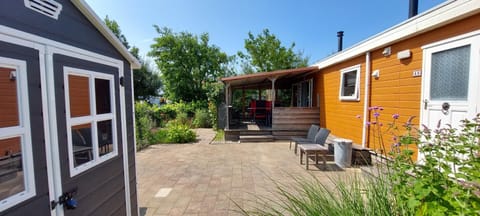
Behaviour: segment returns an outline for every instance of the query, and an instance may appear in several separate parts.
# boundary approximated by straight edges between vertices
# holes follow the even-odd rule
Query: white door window
[[[32,149],[32,143],[30,133],[30,122],[29,113],[26,62],[13,59],[0,57],[0,150],[0,212],[32,197],[35,196],[35,190]]]
[[[472,119],[477,112],[479,73],[479,36],[458,39],[425,48],[424,55],[425,62],[424,67],[422,113],[422,123],[433,129],[440,121],[442,127],[449,123],[454,127],[458,127],[462,119]]]
[[[66,98],[68,149],[70,159],[69,162],[71,176],[74,176],[96,165],[117,155],[118,150],[117,146],[115,105],[114,76],[108,74],[67,67],[64,67],[65,96]]]

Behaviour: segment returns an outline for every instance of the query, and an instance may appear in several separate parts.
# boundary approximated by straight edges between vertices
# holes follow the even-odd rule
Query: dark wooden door
[[[50,215],[50,209],[49,186],[48,181],[44,123],[42,104],[46,99],[42,97],[42,90],[43,84],[41,80],[41,66],[39,50],[6,42],[0,40],[0,215]]]
[[[77,57],[53,54],[55,88],[55,97],[57,114],[59,159],[60,159],[62,192],[73,192],[73,198],[77,204],[75,209],[71,209],[66,205],[62,206],[66,215],[125,215],[125,190],[122,154],[121,123],[119,92],[120,85],[119,68],[84,60]]]

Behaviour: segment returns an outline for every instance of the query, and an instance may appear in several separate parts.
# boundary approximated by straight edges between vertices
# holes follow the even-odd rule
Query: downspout
[[[364,100],[364,106],[363,121],[362,142],[362,147],[366,149],[367,141],[367,132],[369,128],[368,129],[367,121],[369,118],[369,114],[368,109],[370,101],[369,102],[370,96],[370,91],[369,93],[370,85],[371,64],[371,56],[370,52],[367,52],[366,55],[365,66],[366,64],[365,71],[365,79]]]

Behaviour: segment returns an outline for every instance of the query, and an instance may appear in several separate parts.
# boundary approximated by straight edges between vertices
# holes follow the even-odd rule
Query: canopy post
[[[275,83],[278,77],[269,77],[269,79],[271,82],[271,95],[272,99],[271,104],[271,108],[269,118],[270,126],[273,126],[273,112],[275,107],[276,95],[275,87]]]
[[[225,93],[225,99],[226,121],[225,129],[227,130],[231,128],[229,128],[230,122],[230,116],[229,114],[231,105],[230,104],[230,92],[231,88],[230,83],[228,83],[226,84]]]

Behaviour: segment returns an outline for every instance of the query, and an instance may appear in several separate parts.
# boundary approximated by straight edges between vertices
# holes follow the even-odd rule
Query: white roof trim
[[[326,58],[315,63],[311,66],[316,66],[321,69],[364,54],[368,52],[416,35],[469,16],[476,13],[480,12],[480,0],[451,0],[442,4],[390,28],[361,42],[332,56]]]
[[[130,62],[132,69],[140,69],[141,65],[138,59],[135,58],[105,24],[102,19],[99,18],[96,14],[84,0],[70,0],[82,13],[99,31],[103,36]]]

